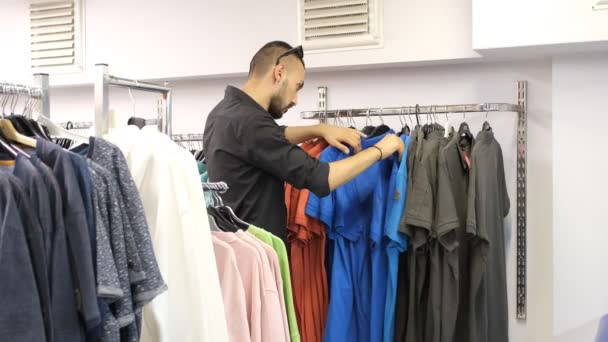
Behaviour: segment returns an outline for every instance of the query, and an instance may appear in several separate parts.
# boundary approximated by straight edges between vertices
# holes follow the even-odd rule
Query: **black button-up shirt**
[[[273,117],[248,95],[239,89],[229,86],[226,90],[224,99],[212,110],[207,119],[204,134],[204,146],[209,180],[213,182],[223,181],[228,184],[229,190],[221,196],[225,204],[231,207],[242,220],[269,231],[285,241],[287,237],[287,213],[284,196],[284,182],[288,182],[297,188],[306,188],[321,197],[330,193],[328,181],[329,165],[311,157],[296,145],[289,142],[285,137],[285,127],[278,126]]]

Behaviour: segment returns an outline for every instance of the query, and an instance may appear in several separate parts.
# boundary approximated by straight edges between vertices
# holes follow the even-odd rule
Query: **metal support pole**
[[[94,96],[95,100],[95,117],[94,122],[95,132],[95,136],[99,137],[108,132],[109,126],[109,93],[108,70],[108,64],[95,64],[95,70]]]
[[[326,112],[327,110],[327,92],[328,88],[324,86],[320,86],[322,87],[318,87],[318,110],[321,111]],[[320,118],[320,121],[324,123],[328,120],[326,114],[324,117]]]
[[[50,100],[49,75],[45,73],[38,73],[34,75],[34,84],[41,89],[40,104],[40,111],[41,115],[46,116],[44,117],[50,118]]]
[[[163,121],[163,127],[162,132],[170,137],[172,136],[172,105],[173,91],[169,89],[164,96],[165,104],[165,117]],[[168,88],[168,82],[165,82],[164,86]]]
[[[518,103],[519,107],[518,116],[517,141],[517,246],[516,257],[517,261],[516,266],[517,270],[517,296],[516,301],[517,305],[516,310],[517,319],[524,320],[527,318],[527,239],[526,235],[527,225],[527,81],[518,81]]]

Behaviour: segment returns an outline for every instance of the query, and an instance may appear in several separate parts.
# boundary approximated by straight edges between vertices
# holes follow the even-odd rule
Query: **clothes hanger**
[[[370,132],[371,137],[376,137],[386,133],[386,132],[390,131],[390,127],[388,127],[385,123],[383,119],[383,108],[381,108],[378,116],[382,124],[378,126],[373,129],[371,133]]]
[[[485,116],[485,122],[484,122],[482,127],[482,131],[492,131],[492,128],[489,122],[488,121],[488,113],[487,106],[488,105],[484,104],[484,108],[486,109]]]
[[[82,136],[82,135],[70,132],[66,130],[54,122],[50,119],[41,114],[40,114],[36,120],[39,123],[46,127],[52,136],[65,138],[73,140],[75,143],[84,144],[89,144],[89,137]]]
[[[470,145],[472,145],[474,138],[473,134],[470,129],[469,125],[464,120],[460,125],[458,132],[458,144],[462,146],[464,141],[465,142]],[[463,110],[463,120],[465,117],[465,113]]]
[[[31,125],[31,126],[36,134],[43,139],[48,140],[46,141],[51,141],[51,138],[47,133],[44,127],[43,127],[37,122],[33,119],[33,113],[35,106],[36,108],[40,101],[39,99],[33,99],[33,100],[30,104],[29,108],[24,115],[26,116],[27,120]]]
[[[15,128],[21,133],[26,136],[33,137],[38,137],[51,140],[43,132],[43,131],[36,122],[30,119],[32,109],[27,107],[33,106],[34,103],[38,104],[38,100],[32,99],[31,97],[32,95],[31,90],[28,90],[28,100],[24,109],[20,115],[16,115],[13,110],[13,115],[9,118],[13,123],[16,127]]]
[[[347,111],[347,120],[348,124],[351,129],[356,129],[356,123],[352,115],[352,109],[351,109]]]
[[[214,216],[208,214],[208,217],[210,229],[212,231],[221,231],[221,230],[217,224],[217,223]]]
[[[0,130],[0,147],[12,155],[13,157],[17,157],[18,153],[14,148],[5,138],[2,132]],[[26,155],[28,154],[23,154]]]
[[[19,132],[25,135],[31,136],[35,134],[22,119],[15,115],[16,106],[19,100],[19,94],[15,93],[10,95],[9,115],[6,117],[13,122],[13,127]]]
[[[219,213],[216,207],[218,200],[217,193],[213,190],[208,190],[212,192],[212,198],[213,204],[207,207],[207,212],[210,218],[212,216],[216,225],[221,231],[230,232],[234,232],[238,231],[238,228],[234,226],[234,224],[229,221]]]
[[[452,135],[454,132],[455,131],[452,123],[449,117],[448,113],[445,113],[446,119],[446,124],[445,135],[444,135],[446,138]]]
[[[223,191],[227,190],[227,185],[224,183],[215,184],[211,183],[211,187],[215,187],[218,191],[215,191],[213,193],[219,205],[216,205],[215,208],[221,215],[225,220],[232,223],[237,228],[245,230],[249,227],[249,223],[242,220],[235,214],[231,207],[224,205],[223,201],[220,196],[218,192],[219,191]]]
[[[3,135],[6,140],[15,142],[32,148],[36,148],[36,140],[26,136],[17,131],[17,130],[13,124],[10,120],[5,118],[0,118],[0,130],[2,131]],[[11,113],[12,112],[14,113],[17,104],[18,98],[12,103]]]
[[[416,123],[415,129],[419,129],[421,126],[420,127],[419,112],[419,106],[417,103],[415,107],[415,113],[416,119],[417,125]]]
[[[370,116],[371,108],[368,108],[366,115],[366,121],[365,123],[366,125],[361,131],[365,134],[369,136],[370,136],[370,134],[374,128],[374,127],[372,124]]]
[[[399,118],[402,128],[400,132],[399,131],[399,135],[410,135],[411,131],[409,125],[408,127],[407,120],[403,112],[404,112],[404,108],[402,107],[401,106]]]
[[[36,146],[36,140],[30,137],[23,135],[17,131],[11,121],[7,119],[3,118],[0,121],[0,129],[8,140],[15,142],[28,147],[35,148]]]

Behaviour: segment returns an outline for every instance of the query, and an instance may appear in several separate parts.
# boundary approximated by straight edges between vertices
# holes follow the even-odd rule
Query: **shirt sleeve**
[[[258,115],[251,115],[251,117],[243,122],[238,134],[244,159],[251,164],[300,189],[308,189],[320,197],[328,195],[330,191],[328,182],[329,170],[329,165],[310,156],[298,146],[290,143],[285,137],[285,127],[279,127],[272,118]]]

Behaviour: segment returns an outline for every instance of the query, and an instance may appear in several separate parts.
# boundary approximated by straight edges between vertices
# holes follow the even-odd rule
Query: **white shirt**
[[[202,188],[196,162],[188,152],[171,141],[167,136],[156,131],[156,127],[145,127],[140,131],[135,127],[115,129],[107,136],[108,140],[118,145],[125,153],[131,172],[140,192],[156,256],[163,276],[169,289],[144,308],[141,342],[202,342],[206,341],[219,342],[228,340],[224,310],[212,242]]]

